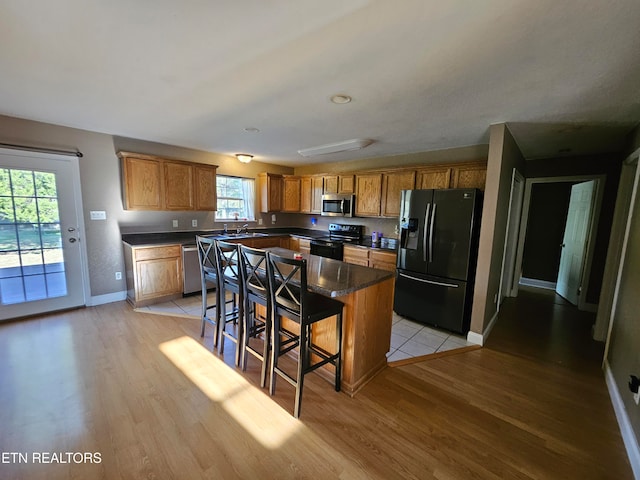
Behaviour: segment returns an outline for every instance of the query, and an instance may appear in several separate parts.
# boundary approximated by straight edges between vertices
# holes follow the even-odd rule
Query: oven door
[[[310,254],[338,260],[343,260],[343,244],[338,242],[331,242],[313,241],[313,239],[310,243]]]

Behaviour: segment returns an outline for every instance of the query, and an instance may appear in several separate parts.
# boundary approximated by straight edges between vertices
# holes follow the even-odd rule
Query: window
[[[215,216],[217,220],[240,220],[255,221],[255,181],[251,179],[218,175],[216,178],[217,196],[217,210]]]

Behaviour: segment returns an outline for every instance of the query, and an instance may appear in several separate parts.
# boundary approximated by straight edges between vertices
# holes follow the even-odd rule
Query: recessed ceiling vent
[[[354,139],[345,141],[298,150],[299,154],[305,157],[309,157],[333,153],[357,150],[364,148],[374,143],[374,140],[368,139]]]

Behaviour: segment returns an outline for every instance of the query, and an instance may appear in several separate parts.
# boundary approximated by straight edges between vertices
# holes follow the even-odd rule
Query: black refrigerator
[[[481,192],[475,189],[443,189],[439,190],[403,190],[401,194],[400,233],[394,305],[395,313],[423,323],[443,328],[457,333],[466,334],[469,329],[478,244],[480,213],[482,201]]]

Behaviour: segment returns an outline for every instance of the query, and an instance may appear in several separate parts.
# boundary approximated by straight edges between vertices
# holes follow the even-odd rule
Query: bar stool
[[[266,251],[249,247],[244,245],[239,245],[240,259],[240,272],[244,293],[244,314],[242,350],[242,370],[246,371],[248,353],[259,359],[262,363],[261,375],[260,379],[262,388],[266,387],[267,369],[269,357],[271,330],[271,307],[266,270]],[[259,350],[251,345],[250,340],[263,334],[263,350]],[[257,314],[257,305],[265,307],[266,312],[264,317]]]
[[[267,252],[267,268],[271,301],[273,326],[272,330],[270,395],[275,392],[276,373],[296,388],[294,416],[299,419],[304,379],[306,374],[328,363],[335,366],[335,390],[340,392],[341,384],[342,318],[343,302],[308,291],[307,284],[307,263],[305,259],[297,260]],[[313,343],[311,324],[336,315],[336,352],[331,354]],[[299,353],[296,378],[292,377],[278,366],[279,357],[296,347],[299,347]],[[286,317],[299,324],[301,333],[297,334],[281,327],[281,317]],[[317,362],[311,363],[311,353],[321,359]]]
[[[218,306],[220,303],[220,289],[218,288],[217,263],[213,239],[201,236],[196,236],[196,240],[201,276],[202,306],[202,316],[201,337],[204,337],[206,324],[209,323],[214,326],[213,335],[213,349],[217,348],[218,340],[218,333],[220,321],[220,310]],[[208,304],[208,282],[216,284],[215,295],[215,304]],[[212,317],[209,312],[215,308],[215,316]]]
[[[216,258],[220,310],[219,331],[220,344],[219,348],[220,354],[224,353],[225,337],[237,344],[235,355],[235,365],[240,366],[242,340],[242,322],[244,306],[244,299],[242,282],[239,273],[240,268],[239,259],[239,244],[219,240],[215,240],[214,245]],[[226,292],[232,292],[232,309],[227,313]],[[236,328],[236,332],[228,331],[226,327],[231,322]]]

